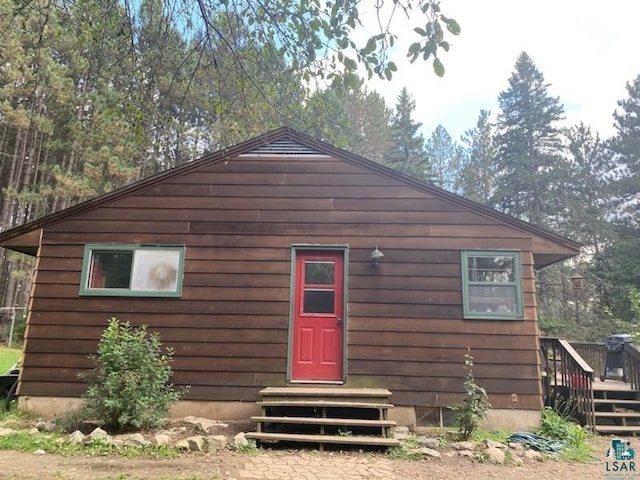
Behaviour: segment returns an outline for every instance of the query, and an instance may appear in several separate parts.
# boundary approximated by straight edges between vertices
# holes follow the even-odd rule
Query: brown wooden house
[[[492,404],[493,424],[523,429],[538,422],[542,399],[534,276],[535,270],[579,253],[579,244],[407,176],[284,127],[272,132],[0,234],[0,246],[37,257],[18,394],[23,408],[54,415],[76,404],[85,387],[77,374],[93,366],[89,359],[110,316],[148,326],[175,350],[174,383],[191,386],[188,396],[174,411],[230,419],[250,416],[264,386],[312,385],[328,388],[388,388],[399,423],[412,424],[461,401],[466,349],[474,356],[476,382],[486,388]]]

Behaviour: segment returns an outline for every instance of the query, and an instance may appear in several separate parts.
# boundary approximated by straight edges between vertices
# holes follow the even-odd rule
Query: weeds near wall
[[[473,372],[473,359],[469,348],[464,358],[465,370],[466,372],[463,386],[465,393],[462,405],[453,408],[457,413],[455,418],[458,431],[459,440],[468,440],[478,428],[487,411],[491,406],[488,400],[486,390],[482,387],[476,384]]]

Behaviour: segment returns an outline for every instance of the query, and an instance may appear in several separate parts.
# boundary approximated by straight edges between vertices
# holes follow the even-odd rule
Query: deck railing
[[[543,384],[545,405],[554,406],[561,403],[571,408],[575,417],[586,425],[595,428],[595,416],[593,387],[594,371],[569,342],[563,339],[546,337],[540,337],[540,344],[542,356]]]
[[[623,360],[625,364],[626,373],[625,371],[626,380],[630,383],[632,390],[640,390],[640,349],[632,343],[624,343],[624,351]]]
[[[571,342],[571,345],[582,358],[587,362],[594,372],[594,378],[600,378],[604,376],[605,370],[607,350],[604,343]]]

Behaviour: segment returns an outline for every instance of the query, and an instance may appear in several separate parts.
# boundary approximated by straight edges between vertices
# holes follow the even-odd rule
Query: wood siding
[[[533,274],[532,235],[404,184],[399,180],[331,157],[242,157],[203,165],[47,227],[43,232],[19,394],[26,395],[78,396],[85,388],[76,376],[93,365],[87,356],[95,351],[101,333],[111,315],[136,324],[148,324],[175,352],[174,383],[191,385],[189,400],[256,400],[259,388],[286,383],[292,244],[349,245],[348,310],[346,317],[348,385],[385,387],[393,391],[393,404],[439,406],[461,401],[464,355],[469,347],[474,358],[476,382],[485,387],[495,408],[541,409],[541,398]],[[78,296],[84,245],[88,243],[156,244],[187,245],[182,298],[82,297]],[[460,257],[461,249],[509,249],[521,251],[525,320],[463,320]],[[384,260],[377,269],[370,265],[369,254],[376,244],[385,254]]]

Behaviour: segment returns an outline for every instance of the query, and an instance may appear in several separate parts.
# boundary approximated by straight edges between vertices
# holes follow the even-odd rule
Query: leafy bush
[[[465,368],[466,372],[463,386],[465,393],[462,406],[452,407],[457,411],[456,418],[456,423],[458,427],[459,438],[463,440],[468,440],[478,428],[483,417],[491,406],[488,400],[486,390],[482,387],[476,384],[473,372],[473,358],[468,350],[465,356]]]
[[[97,355],[91,357],[97,365],[91,373],[81,376],[88,384],[82,411],[83,416],[92,420],[98,425],[117,431],[123,431],[131,429],[157,428],[164,424],[171,404],[182,398],[186,390],[175,391],[170,381],[172,373],[170,365],[174,351],[167,349],[163,352],[161,341],[157,333],[148,334],[146,326],[132,328],[128,322],[122,322],[112,317],[100,340]]]
[[[571,418],[556,410],[546,407],[542,412],[542,417],[541,428],[538,433],[539,435],[562,441],[566,444],[573,447],[579,447],[587,440],[587,432],[578,424],[574,422]]]

